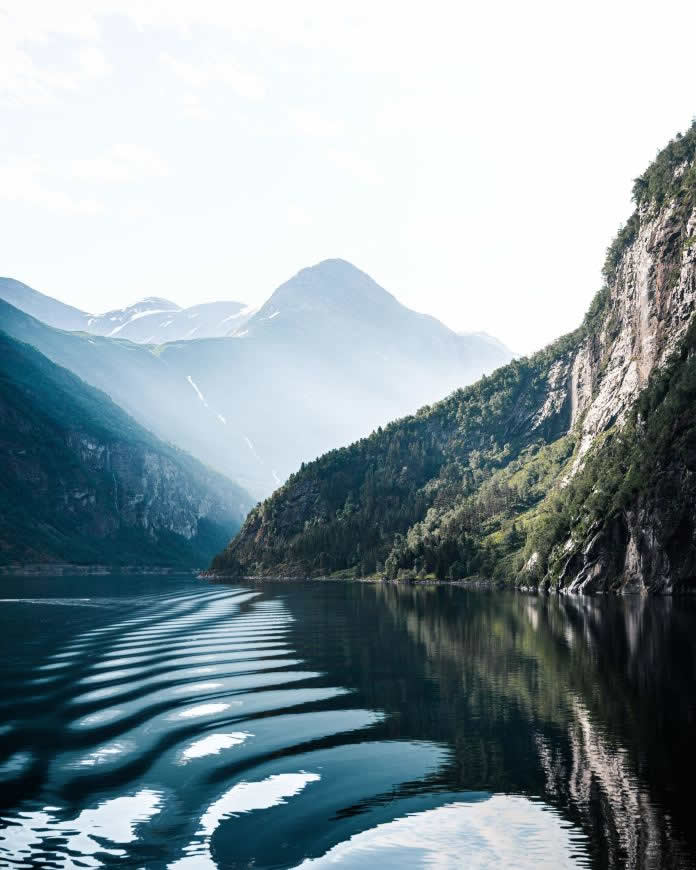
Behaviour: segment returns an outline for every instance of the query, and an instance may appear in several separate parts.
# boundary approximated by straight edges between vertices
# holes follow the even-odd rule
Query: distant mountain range
[[[238,527],[251,504],[250,496],[235,484],[178,449],[160,441],[121,410],[110,398],[30,347],[0,333],[0,565],[36,563],[65,563],[119,565],[151,564],[176,567],[204,565]]]
[[[267,496],[300,464],[366,434],[387,419],[409,413],[509,361],[512,355],[499,341],[482,334],[458,335],[434,318],[409,310],[362,271],[342,260],[328,260],[303,270],[278,288],[257,312],[235,301],[180,310],[164,299],[150,298],[127,309],[95,317],[65,306],[9,278],[0,281],[0,313],[2,328],[108,394],[144,426],[231,477],[257,497]],[[202,337],[214,329],[227,330],[222,337]],[[179,338],[159,344],[161,335]]]
[[[255,311],[252,307],[233,301],[212,302],[184,308],[164,298],[148,297],[126,307],[101,314],[89,314],[45,295],[12,278],[0,278],[0,298],[47,324],[56,328],[71,331],[84,331],[95,335],[124,338],[138,343],[161,344],[166,342],[198,338],[221,337],[235,333]]]

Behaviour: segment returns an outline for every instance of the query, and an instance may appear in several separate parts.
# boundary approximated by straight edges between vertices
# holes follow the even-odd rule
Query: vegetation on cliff
[[[635,179],[633,187],[633,199],[636,205],[636,209],[621,229],[608,249],[603,270],[604,278],[611,283],[616,276],[616,270],[626,249],[635,241],[639,226],[641,209],[646,209],[651,206],[659,208],[667,201],[673,201],[684,218],[696,205],[696,119],[685,134],[678,134],[665,148],[660,151],[655,160],[642,175]]]
[[[696,575],[696,558],[694,509],[696,495],[696,321],[692,323],[677,352],[664,368],[655,370],[623,426],[610,429],[597,443],[579,471],[566,486],[554,488],[547,499],[536,527],[538,565],[551,568],[551,576],[562,579],[566,563],[576,557],[582,547],[608,533],[613,537],[611,557],[605,567],[605,583],[609,588],[620,583],[624,575],[629,521],[646,537],[659,532],[661,557],[669,560],[677,580],[687,583]]]

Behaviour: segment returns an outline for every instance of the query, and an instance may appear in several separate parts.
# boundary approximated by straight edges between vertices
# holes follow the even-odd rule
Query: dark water
[[[0,866],[55,868],[82,867],[195,868],[236,867],[531,867],[696,867],[696,830],[693,824],[696,610],[691,600],[564,600],[458,590],[332,583],[223,586],[187,578],[2,578],[0,652],[4,664],[0,716]]]

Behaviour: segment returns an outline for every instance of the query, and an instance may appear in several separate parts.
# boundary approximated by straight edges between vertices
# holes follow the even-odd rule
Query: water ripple
[[[472,691],[470,658],[455,661],[453,699],[440,694],[444,681],[418,645],[427,641],[423,620],[412,615],[395,629],[389,609],[373,589],[325,599],[285,588],[211,585],[190,578],[154,582],[131,576],[101,597],[94,578],[63,580],[54,598],[37,583],[24,603],[28,625],[42,628],[24,644],[12,643],[0,706],[0,810],[0,865],[16,868],[126,867],[181,870],[245,867],[349,866],[354,867],[464,866],[585,867],[586,840],[556,811],[527,794],[497,794],[485,781],[485,771],[510,762],[503,742],[480,727],[486,719],[479,709],[451,731],[446,730],[461,714],[460,698],[472,696],[483,710],[491,689]],[[545,731],[536,730],[533,751],[548,762],[536,770],[537,783],[550,782],[562,763]],[[24,610],[12,599],[7,600],[6,627]],[[489,668],[496,693],[508,674]],[[589,746],[594,735],[577,732],[576,743]]]

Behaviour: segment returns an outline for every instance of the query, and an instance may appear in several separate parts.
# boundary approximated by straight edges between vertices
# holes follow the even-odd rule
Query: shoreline
[[[107,565],[84,565],[65,563],[31,563],[20,565],[0,565],[0,576],[94,576],[146,574],[151,575],[177,575],[186,574],[199,575],[200,569],[168,566]]]
[[[29,563],[18,565],[0,565],[0,578],[5,577],[124,576],[144,575],[151,576],[165,576],[188,575],[213,583],[239,582],[252,584],[271,583],[314,583],[341,582],[403,586],[437,587],[443,586],[480,591],[497,592],[516,592],[530,595],[586,597],[661,597],[688,596],[696,594],[696,589],[680,588],[660,592],[636,589],[598,590],[590,592],[572,592],[563,588],[558,589],[540,588],[526,585],[510,586],[501,581],[479,577],[464,578],[457,580],[418,579],[394,580],[373,576],[357,577],[338,574],[311,577],[299,575],[240,575],[227,574],[194,568],[166,566],[111,565],[100,564],[82,565],[67,563]]]
[[[313,577],[297,575],[247,575],[243,576],[206,571],[198,574],[198,578],[214,582],[227,582],[231,581],[251,583],[281,583],[304,582],[313,583],[336,582],[342,582],[368,584],[382,584],[398,586],[452,586],[463,588],[500,592],[509,591],[517,591],[537,593],[536,589],[524,587],[510,587],[500,581],[477,577],[454,580],[421,579],[409,580],[389,580],[385,578],[372,576],[362,577],[355,577],[336,575],[326,575]]]
[[[696,594],[696,588],[679,588],[666,591],[656,591],[645,589],[635,589],[597,590],[590,592],[577,592],[562,588],[542,588],[526,585],[510,586],[501,581],[479,577],[464,578],[457,580],[418,579],[406,580],[390,580],[380,577],[353,577],[337,575],[328,575],[311,577],[296,575],[247,575],[243,576],[204,571],[197,574],[198,578],[213,582],[268,583],[281,583],[304,582],[314,583],[327,582],[344,582],[370,584],[386,584],[396,586],[447,586],[479,591],[502,592],[513,592],[531,595],[548,596],[629,598],[634,597],[670,598],[676,596],[690,596]]]

